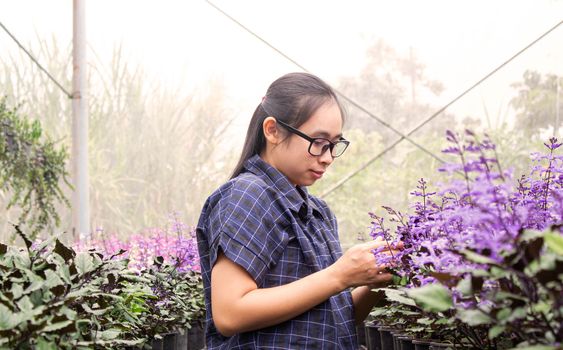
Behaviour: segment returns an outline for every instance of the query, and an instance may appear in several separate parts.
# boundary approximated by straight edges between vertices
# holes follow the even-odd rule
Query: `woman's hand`
[[[342,289],[358,286],[365,285],[375,288],[387,285],[392,279],[392,274],[386,272],[387,264],[378,264],[373,250],[379,250],[385,248],[377,253],[378,256],[396,254],[403,246],[402,242],[396,243],[389,247],[387,242],[379,238],[375,240],[354,246],[347,250],[342,257],[329,267],[340,282]]]
[[[237,333],[246,332],[278,324],[293,318],[303,313],[345,289],[352,286],[369,285],[378,285],[382,283],[386,283],[391,279],[390,274],[386,273],[384,265],[377,265],[373,250],[387,246],[386,242],[377,240],[352,247],[338,260],[328,268],[317,272],[285,285],[267,288],[259,288],[250,274],[239,265],[230,260],[220,251],[211,273],[211,303],[214,323],[220,333],[227,337]],[[368,310],[360,315],[366,316],[373,302],[362,309]],[[385,249],[378,254],[390,254],[389,249]],[[357,302],[353,295],[355,307]],[[395,248],[401,249],[402,245]]]

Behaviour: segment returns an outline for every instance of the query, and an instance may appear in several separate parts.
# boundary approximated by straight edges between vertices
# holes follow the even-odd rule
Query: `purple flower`
[[[200,272],[200,267],[195,230],[179,220],[177,213],[173,213],[167,226],[163,228],[156,227],[146,229],[142,232],[125,237],[121,237],[117,234],[107,235],[103,229],[97,229],[92,239],[85,242],[79,242],[74,246],[80,251],[95,249],[103,253],[106,258],[113,256],[121,250],[126,250],[124,254],[115,257],[115,259],[129,258],[129,267],[134,270],[141,271],[146,269],[153,264],[153,260],[158,256],[163,257],[164,262],[175,265],[180,272],[193,271]]]
[[[388,207],[383,207],[392,222],[398,226],[392,231],[384,226],[385,218],[370,212],[372,223],[369,235],[373,238],[381,237],[391,244],[397,240],[403,241],[405,249],[392,257],[376,255],[379,263],[393,263],[393,272],[409,278],[409,286],[418,286],[435,281],[430,272],[445,272],[462,275],[481,266],[459,253],[467,250],[475,252],[500,263],[506,254],[515,251],[518,233],[526,229],[542,230],[549,226],[563,221],[563,157],[554,155],[554,151],[561,146],[554,137],[548,141],[546,154],[535,153],[531,155],[533,163],[529,174],[515,181],[510,170],[503,170],[496,156],[496,147],[486,135],[481,141],[475,133],[466,130],[466,140],[462,141],[459,135],[448,130],[445,137],[451,144],[444,152],[458,158],[459,162],[444,164],[440,170],[448,172],[453,178],[445,184],[438,184],[438,189],[429,191],[427,181],[419,180],[416,190],[411,192],[414,201],[410,208],[414,211],[409,214],[402,214]]]

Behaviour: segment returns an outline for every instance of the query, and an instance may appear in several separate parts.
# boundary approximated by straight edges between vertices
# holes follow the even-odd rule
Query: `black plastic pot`
[[[188,331],[187,329],[180,333],[176,334],[176,338],[175,345],[177,350],[187,350],[188,348]]]
[[[152,350],[177,350],[176,343],[178,333],[170,333],[168,334],[163,335],[162,339],[153,339],[151,345]]]
[[[379,326],[375,323],[366,323],[365,326],[365,331],[366,345],[368,350],[382,350],[381,343],[381,338],[379,330]]]
[[[151,345],[152,350],[163,350],[163,339],[153,339]]]
[[[192,326],[187,332],[187,350],[196,350],[205,349],[205,333],[203,325],[203,322],[196,322],[192,324]]]
[[[430,344],[430,342],[425,340],[417,339],[413,339],[412,342],[415,348],[415,350],[429,350]]]
[[[397,329],[386,327],[380,327],[379,329],[381,341],[381,349],[384,350],[393,350],[394,348],[393,340],[393,336],[391,332],[396,330]]]
[[[168,334],[163,338],[162,343],[162,349],[165,350],[177,350],[176,345],[176,341],[178,334],[179,333],[171,333],[173,334]]]
[[[430,345],[429,350],[448,350],[453,349],[453,345],[451,343],[437,342],[431,342]]]
[[[180,333],[173,333],[162,335],[162,339],[153,339],[151,343],[151,350],[198,350],[205,349],[205,334],[202,321],[196,321],[191,326],[191,328],[187,329]]]
[[[401,334],[397,329],[396,331],[392,331],[391,333],[393,337],[393,349],[396,350],[401,350],[401,348],[399,340],[399,336],[401,336]]]
[[[411,338],[407,336],[400,336],[398,338],[400,342],[400,349],[403,350],[415,350],[415,347],[412,342],[412,338]]]
[[[357,326],[356,328],[358,344],[359,346],[363,346],[369,349],[369,345],[368,347],[367,342],[366,336],[367,338],[366,332],[366,328],[365,330],[366,324],[362,325],[364,326]]]

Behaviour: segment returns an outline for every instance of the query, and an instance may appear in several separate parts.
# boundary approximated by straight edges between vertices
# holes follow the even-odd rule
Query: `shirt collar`
[[[258,176],[263,179],[275,188],[285,199],[289,208],[301,215],[305,215],[308,219],[312,214],[312,210],[317,211],[322,216],[321,212],[317,205],[312,201],[305,186],[293,186],[285,175],[266,162],[258,155],[254,155],[244,163],[244,168],[248,171]]]

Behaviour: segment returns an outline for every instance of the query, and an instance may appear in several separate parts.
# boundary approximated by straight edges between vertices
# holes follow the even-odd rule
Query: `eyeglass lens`
[[[337,157],[341,155],[345,150],[347,146],[346,143],[338,141],[335,143],[331,143],[327,140],[317,139],[312,142],[309,150],[312,155],[317,156],[321,155],[329,149],[330,149],[332,157]]]

